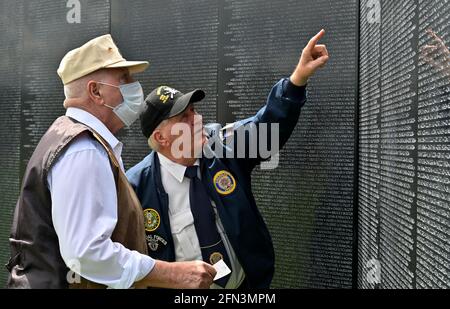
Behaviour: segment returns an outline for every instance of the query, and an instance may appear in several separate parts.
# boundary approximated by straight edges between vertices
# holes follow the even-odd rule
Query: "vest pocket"
[[[171,222],[170,222],[173,239],[175,247],[175,253],[177,261],[183,261],[202,260],[200,248],[194,224],[194,220],[192,214],[190,210],[186,210],[171,217]]]

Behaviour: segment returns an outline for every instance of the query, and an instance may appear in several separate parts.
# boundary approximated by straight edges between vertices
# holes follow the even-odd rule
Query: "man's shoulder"
[[[48,172],[49,182],[51,182],[52,175],[67,168],[80,168],[81,171],[90,171],[102,169],[106,167],[110,170],[110,165],[108,155],[105,149],[87,132],[83,132],[78,135],[62,150],[60,154],[49,167]]]
[[[78,152],[87,151],[95,151],[105,157],[108,157],[106,150],[100,144],[88,131],[80,133],[77,137],[76,136],[73,140],[67,147],[62,155],[63,156],[68,156],[74,154]]]
[[[147,175],[147,174],[151,173],[151,166],[153,162],[153,157],[154,153],[152,151],[151,153],[147,155],[144,159],[129,169],[127,170],[126,175],[131,184],[137,185],[138,184],[140,179],[143,174]]]

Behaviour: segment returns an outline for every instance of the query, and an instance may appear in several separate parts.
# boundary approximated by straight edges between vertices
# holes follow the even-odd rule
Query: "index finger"
[[[311,38],[306,47],[307,49],[312,50],[320,39],[324,36],[325,32],[325,31],[323,28],[321,31],[312,38]]]

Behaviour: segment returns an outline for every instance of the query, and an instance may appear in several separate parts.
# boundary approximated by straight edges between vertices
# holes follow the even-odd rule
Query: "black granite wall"
[[[273,237],[276,253],[276,272],[272,287],[419,287],[449,287],[450,149],[450,116],[448,59],[443,48],[435,52],[433,60],[422,58],[420,51],[426,44],[437,44],[425,30],[431,28],[445,43],[449,41],[449,4],[447,0],[381,0],[304,0],[300,1],[278,0],[138,0],[130,2],[119,0],[82,0],[78,1],[19,0],[0,2],[0,146],[0,264],[5,264],[9,255],[7,240],[23,171],[38,140],[56,117],[64,113],[62,85],[56,73],[60,60],[66,52],[101,34],[111,33],[126,58],[151,61],[150,69],[138,76],[146,93],[162,83],[184,91],[203,88],[208,96],[198,108],[208,122],[225,123],[251,116],[262,106],[272,85],[292,72],[308,39],[322,28],[328,30],[325,39],[331,58],[327,66],[312,79],[308,87],[309,99],[291,139],[280,153],[280,164],[276,170],[255,170],[253,177],[253,191]],[[140,161],[149,150],[136,124],[118,136],[125,144],[123,159],[127,168]],[[73,10],[80,3],[80,20],[71,20]],[[0,281],[6,281],[6,269],[0,269]]]

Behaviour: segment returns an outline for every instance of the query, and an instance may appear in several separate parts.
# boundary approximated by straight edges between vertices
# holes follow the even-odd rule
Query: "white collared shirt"
[[[185,261],[202,260],[202,256],[197,234],[195,229],[193,216],[190,207],[189,196],[190,178],[184,177],[185,173],[186,167],[172,161],[163,155],[158,153],[161,169],[161,177],[163,186],[169,198],[169,216],[171,231],[174,243],[176,261]],[[226,288],[230,289],[239,287],[242,282],[245,278],[244,272],[237,258],[217,213],[216,204],[211,199],[211,203],[216,214],[216,224],[223,241],[232,265],[228,265],[232,271],[231,275],[227,284]],[[219,285],[213,284],[210,288],[221,288]],[[199,160],[197,160],[194,165],[199,165]],[[198,171],[198,176],[200,179],[200,171]]]
[[[64,151],[49,172],[47,179],[52,201],[52,221],[58,236],[61,256],[65,262],[74,272],[91,281],[106,285],[112,288],[128,288],[136,281],[143,279],[153,268],[155,261],[150,257],[128,249],[119,243],[113,242],[110,238],[115,228],[118,219],[116,187],[107,152],[99,143],[87,136],[79,136]],[[100,134],[111,147],[123,170],[121,155],[123,145],[107,128],[101,121],[91,114],[78,108],[68,108],[66,115],[88,126]]]

